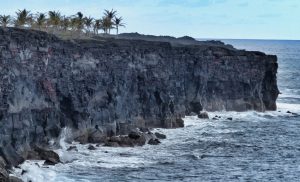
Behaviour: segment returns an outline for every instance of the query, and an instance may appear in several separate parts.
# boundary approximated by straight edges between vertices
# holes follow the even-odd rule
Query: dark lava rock
[[[184,120],[181,118],[177,118],[175,121],[175,123],[172,123],[172,127],[170,128],[180,128],[184,127]]]
[[[166,139],[166,135],[156,132],[155,131],[155,136],[159,139]]]
[[[63,40],[54,35],[39,31],[15,28],[4,28],[0,27],[0,60],[1,64],[0,79],[1,94],[0,99],[0,153],[9,165],[15,166],[24,160],[16,151],[23,151],[33,143],[40,145],[48,145],[48,139],[52,138],[57,139],[64,126],[71,126],[71,134],[81,143],[102,141],[101,135],[108,137],[119,135],[127,135],[132,128],[153,127],[173,128],[185,126],[181,118],[185,116],[187,111],[197,113],[201,107],[208,111],[216,111],[224,109],[235,111],[245,111],[249,109],[260,111],[276,109],[276,101],[278,94],[276,75],[278,67],[277,57],[259,52],[240,50],[218,43],[191,41],[187,44],[181,44],[187,42],[186,38],[179,40],[172,38],[152,37],[142,40],[117,39],[98,37],[92,40],[86,39]],[[141,145],[145,139],[124,139],[119,144]],[[90,135],[96,130],[100,133],[95,136]],[[84,132],[74,135],[78,131],[87,130],[86,135]]]
[[[9,178],[9,182],[22,182],[24,181],[14,176],[10,176]],[[0,179],[0,181],[1,181],[1,180]]]
[[[16,166],[24,161],[24,158],[18,154],[14,148],[13,148],[11,144],[7,144],[7,145],[0,146],[0,156],[2,156],[5,160],[8,166],[9,164],[10,168],[12,166]],[[1,137],[0,139],[1,141]]]
[[[35,147],[34,149],[38,154],[42,160],[45,160],[45,164],[50,165],[54,165],[58,163],[60,163],[60,159],[58,154],[53,151],[44,149],[39,147]]]
[[[7,164],[5,160],[0,156],[0,167],[5,168]]]
[[[69,151],[73,151],[71,150],[78,151],[77,147],[75,146],[71,146],[66,150]]]
[[[209,119],[208,113],[206,112],[200,112],[200,114],[198,114],[198,118],[203,119]]]
[[[0,157],[0,182],[9,182],[9,174],[5,168],[6,164],[7,163],[3,160],[1,156]]]
[[[96,149],[93,145],[89,145],[88,148],[90,150],[96,150]]]
[[[141,129],[140,127],[140,131],[146,133],[146,132],[150,132],[149,128],[142,127]]]
[[[35,150],[31,150],[27,152],[27,155],[26,159],[29,160],[42,160],[38,153],[39,152],[33,151]]]
[[[107,142],[103,145],[106,147],[119,147],[121,146],[117,143],[119,142]],[[107,153],[108,153],[108,152],[107,151]]]
[[[129,138],[131,139],[135,139],[136,140],[140,138],[141,136],[138,132],[134,131],[131,131],[128,135]]]
[[[157,145],[161,143],[158,139],[150,139],[148,142],[149,145]]]

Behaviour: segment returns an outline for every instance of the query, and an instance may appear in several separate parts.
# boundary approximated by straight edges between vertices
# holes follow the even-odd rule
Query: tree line
[[[92,17],[88,17],[84,16],[82,12],[77,12],[75,15],[69,16],[62,15],[59,11],[50,11],[47,13],[41,13],[39,12],[34,14],[24,8],[23,10],[18,10],[15,17],[8,15],[0,15],[0,25],[3,27],[7,27],[12,26],[20,28],[27,28],[45,31],[49,33],[59,34],[64,32],[79,33],[79,34],[83,33],[88,35],[97,34],[101,31],[106,34],[110,34],[112,29],[115,29],[118,35],[120,27],[125,27],[122,17],[117,17],[117,11],[113,10],[104,10],[103,17],[99,19],[96,19]]]

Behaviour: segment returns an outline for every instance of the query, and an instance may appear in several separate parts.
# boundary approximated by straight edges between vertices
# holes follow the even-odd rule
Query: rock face
[[[89,40],[63,40],[43,32],[11,28],[1,29],[0,28],[0,151],[6,151],[5,146],[14,148],[21,157],[35,143],[46,143],[52,138],[57,138],[63,127],[73,128],[74,137],[78,137],[86,131],[97,130],[97,137],[101,139],[101,134],[109,137],[120,134],[126,134],[133,129],[137,128],[160,127],[170,128],[183,126],[182,117],[191,113],[198,113],[203,109],[210,111],[227,109],[236,111],[255,110],[260,111],[275,110],[278,91],[276,80],[277,64],[277,56],[271,56],[258,52],[250,52],[236,49],[218,42],[190,44],[184,44],[154,41],[106,38],[97,38]],[[3,159],[9,159],[8,155]],[[20,157],[17,162],[22,161]]]

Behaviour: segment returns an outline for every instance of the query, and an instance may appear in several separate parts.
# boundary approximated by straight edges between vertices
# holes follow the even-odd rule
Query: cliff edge
[[[105,136],[110,136],[127,133],[134,128],[162,127],[171,128],[184,126],[181,118],[193,112],[197,113],[202,110],[213,111],[222,110],[235,111],[258,110],[256,111],[275,110],[278,93],[276,77],[278,64],[276,56],[269,55],[259,52],[253,52],[235,49],[231,46],[227,46],[219,42],[200,42],[185,44],[178,42],[142,40],[131,38],[97,38],[89,40],[63,40],[43,32],[11,28],[0,29],[0,154],[10,165],[15,165],[25,158],[30,147],[34,144],[48,143],[51,138],[57,138],[64,127],[72,128],[74,135],[81,140],[90,140],[86,132],[95,130]],[[12,159],[13,151],[19,156]]]

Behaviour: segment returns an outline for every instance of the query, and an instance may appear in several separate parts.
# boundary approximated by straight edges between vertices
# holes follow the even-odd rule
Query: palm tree
[[[63,31],[67,31],[69,28],[71,24],[70,19],[70,18],[64,16],[61,21],[61,26]]]
[[[5,28],[6,27],[8,26],[11,20],[10,16],[8,15],[0,15],[0,25]]]
[[[48,12],[49,16],[48,22],[49,26],[51,26],[54,32],[57,31],[61,23],[61,17],[62,19],[60,12],[58,11],[50,11]]]
[[[104,31],[105,34],[110,33],[110,31],[113,27],[113,23],[111,19],[107,17],[103,17],[101,21],[102,23],[102,27]]]
[[[81,32],[84,27],[84,21],[83,14],[80,12],[79,11],[76,15],[78,16],[75,18],[76,22],[77,27],[76,25],[77,31]]]
[[[111,26],[109,27],[105,27],[107,28],[106,30],[106,34],[108,29],[109,34],[110,32],[113,27],[112,28],[113,23],[112,21],[115,16],[116,16],[117,12],[118,11],[116,11],[112,9],[113,10],[108,11],[110,10],[104,10],[104,14],[105,18],[103,19],[106,25],[110,25],[111,23]]]
[[[102,20],[95,20],[94,27],[93,26],[94,30],[94,34],[98,34],[99,29],[103,28],[102,27]]]
[[[121,21],[123,21],[123,18],[121,17],[117,18],[119,17],[115,17],[113,21],[115,26],[116,26],[116,33],[118,36],[119,28],[120,27],[125,27],[125,24]]]
[[[86,33],[89,34],[90,32],[90,28],[91,28],[93,24],[93,20],[95,20],[91,17],[85,17],[84,20],[84,24],[86,28]]]
[[[44,30],[42,29],[46,28],[46,23],[47,19],[46,18],[46,14],[44,13],[38,13],[36,14],[35,27],[36,25],[39,30]]]
[[[108,19],[112,19],[116,16],[117,12],[118,11],[116,11],[112,9],[113,10],[108,11],[110,10],[104,10],[104,16],[110,18]]]
[[[16,27],[23,27],[27,24],[31,24],[29,23],[32,22],[32,13],[31,15],[30,11],[28,11],[25,9],[21,10],[18,10],[18,12],[16,12],[17,16],[15,22],[14,22]]]

